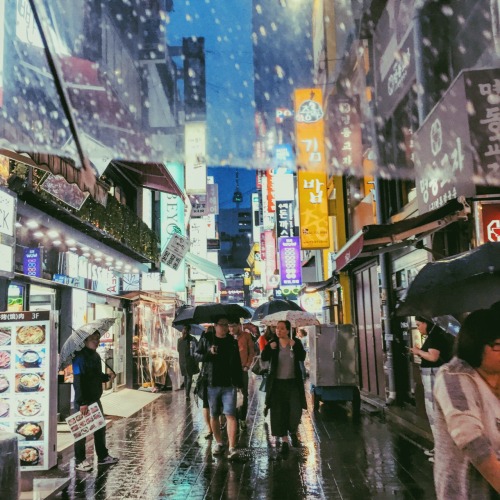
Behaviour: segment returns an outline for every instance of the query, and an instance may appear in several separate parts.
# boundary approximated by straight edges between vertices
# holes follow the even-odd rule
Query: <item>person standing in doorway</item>
[[[213,455],[222,455],[224,451],[224,445],[222,439],[219,417],[222,413],[226,416],[229,447],[228,459],[232,459],[237,457],[236,443],[237,433],[236,406],[237,389],[242,387],[242,369],[237,340],[227,333],[229,322],[227,317],[218,317],[215,322],[215,335],[211,341],[205,336],[198,345],[197,354],[198,358],[206,365],[208,384],[208,398],[210,410],[212,432],[216,442]]]
[[[411,353],[421,358],[420,368],[425,400],[425,408],[433,436],[435,432],[434,425],[434,402],[433,393],[435,378],[439,368],[452,357],[445,353],[448,350],[447,341],[444,335],[444,331],[432,322],[421,316],[416,316],[416,325],[419,332],[425,340],[421,348],[414,346],[409,349]],[[434,448],[426,453],[429,457],[429,461],[434,462]]]
[[[102,371],[102,362],[97,350],[101,336],[97,330],[85,340],[83,349],[77,353],[72,363],[74,379],[75,403],[75,409],[80,411],[82,415],[87,415],[89,405],[96,403],[104,414],[100,399],[103,392],[102,383],[112,381],[115,377],[115,373],[105,374]],[[112,465],[117,463],[119,459],[109,455],[106,445],[106,426],[94,431],[94,443],[98,461],[98,465]],[[93,466],[86,458],[86,439],[84,438],[74,442],[75,462],[75,468],[77,471],[88,472],[92,470]]]
[[[250,368],[255,355],[254,341],[251,335],[248,331],[243,331],[239,318],[229,318],[229,331],[233,337],[237,340],[242,368],[243,369],[242,378],[242,386],[243,402],[238,412],[238,418],[242,429],[246,429],[246,419],[248,407],[248,395],[249,373]]]
[[[191,391],[193,376],[199,372],[199,366],[198,362],[195,358],[196,347],[197,345],[195,337],[190,334],[191,325],[187,325],[183,328],[181,337],[178,339],[177,348],[179,356],[179,364],[181,373],[184,378],[184,385],[186,400],[189,400]]]

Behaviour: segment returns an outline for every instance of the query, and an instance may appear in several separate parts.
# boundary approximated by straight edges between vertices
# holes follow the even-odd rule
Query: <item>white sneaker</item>
[[[212,455],[221,455],[224,451],[224,445],[221,443],[217,443],[214,448],[212,453],[214,454]]]
[[[428,449],[424,450],[424,454],[427,456],[431,457],[434,456],[435,449],[427,450]]]
[[[93,468],[92,464],[86,460],[85,460],[81,462],[77,464],[76,463],[75,470],[84,472],[88,472],[92,470]]]

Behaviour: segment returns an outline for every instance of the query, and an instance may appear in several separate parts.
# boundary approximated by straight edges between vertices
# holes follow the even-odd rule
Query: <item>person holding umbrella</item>
[[[498,309],[473,311],[464,321],[457,338],[456,355],[452,360],[441,368],[436,378],[434,393],[436,407],[435,418],[435,451],[434,478],[438,500],[459,499],[487,499],[500,498],[500,331],[498,327],[500,316]]]
[[[103,392],[102,383],[112,381],[115,377],[115,373],[105,374],[102,371],[101,358],[96,351],[99,345],[100,337],[100,332],[97,330],[84,340],[84,347],[77,353],[72,362],[74,379],[73,383],[75,392],[75,407],[85,416],[88,412],[88,406],[93,403],[97,403],[102,412],[103,411],[100,399]],[[94,436],[95,449],[98,461],[98,465],[110,465],[115,464],[120,460],[109,455],[106,445],[106,428],[105,426],[95,431]],[[80,471],[87,472],[92,470],[93,466],[86,458],[86,438],[78,440],[74,444],[75,458],[75,470]]]
[[[447,352],[448,348],[447,342],[444,331],[432,322],[421,316],[416,316],[416,325],[420,334],[426,338],[421,348],[414,346],[408,349],[412,354],[421,357],[421,362],[420,366],[422,382],[424,388],[425,408],[433,436],[434,436],[434,406],[433,391],[436,375],[439,368],[451,358],[451,354]],[[433,455],[435,450],[431,450],[426,454],[429,454],[429,461],[434,462]]]
[[[303,409],[307,409],[304,386],[300,366],[300,361],[304,361],[306,353],[299,338],[291,338],[291,322],[286,320],[277,322],[276,329],[276,334],[264,348],[260,358],[264,361],[270,361],[270,371],[268,376],[266,398],[266,408],[270,408],[271,418],[271,431],[277,440],[281,439],[281,453],[286,454],[289,450],[289,432],[293,447],[299,447],[297,432]]]

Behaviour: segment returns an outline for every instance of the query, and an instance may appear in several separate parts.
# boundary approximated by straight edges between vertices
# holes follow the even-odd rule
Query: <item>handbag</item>
[[[202,370],[196,381],[196,383],[193,391],[194,395],[198,396],[199,398],[203,400],[204,399],[205,391],[208,385],[208,373],[202,367]]]
[[[254,374],[259,375],[263,375],[264,373],[268,373],[270,368],[270,362],[268,361],[263,361],[260,356],[260,355],[256,356],[255,356],[250,369]]]

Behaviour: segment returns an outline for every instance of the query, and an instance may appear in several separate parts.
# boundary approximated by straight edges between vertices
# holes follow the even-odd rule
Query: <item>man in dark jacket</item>
[[[196,338],[190,334],[191,327],[188,325],[183,328],[182,335],[178,340],[177,347],[179,358],[179,364],[181,373],[184,378],[184,385],[186,400],[190,400],[190,395],[192,384],[193,375],[199,373],[198,361],[194,358],[196,347]]]
[[[205,337],[201,339],[197,351],[198,360],[205,363],[208,377],[208,396],[212,430],[217,443],[213,452],[214,455],[220,455],[224,452],[219,419],[221,412],[226,415],[229,446],[228,459],[236,458],[236,443],[237,431],[236,406],[237,388],[242,388],[242,369],[238,345],[237,341],[228,333],[228,317],[219,317],[215,322],[215,336],[211,339]]]
[[[96,351],[99,344],[100,337],[99,332],[95,332],[85,340],[85,345],[82,350],[78,352],[72,362],[74,379],[73,383],[75,392],[75,407],[85,416],[88,412],[88,406],[93,403],[97,403],[102,412],[103,411],[100,399],[103,393],[102,384],[115,378],[115,373],[105,374],[102,371],[101,359],[99,355]],[[117,463],[119,459],[110,456],[106,447],[106,426],[94,431],[94,443],[99,465],[111,465]],[[86,458],[86,439],[82,438],[74,443],[76,470],[86,472],[92,470],[93,466]]]

